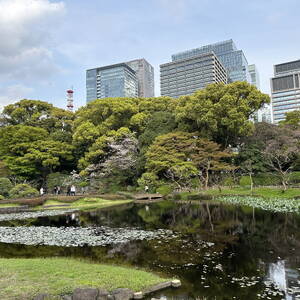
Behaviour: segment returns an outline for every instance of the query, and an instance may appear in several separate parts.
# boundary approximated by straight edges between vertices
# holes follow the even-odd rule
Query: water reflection
[[[172,202],[161,202],[149,205],[128,204],[117,208],[77,213],[67,216],[59,216],[23,221],[2,222],[0,226],[61,226],[86,227],[90,226],[131,227],[147,230],[170,229],[178,233],[176,238],[166,241],[162,239],[147,241],[133,241],[128,243],[101,247],[77,247],[71,248],[40,246],[30,246],[6,244],[0,244],[0,255],[7,257],[64,256],[84,257],[95,261],[139,266],[169,276],[179,277],[183,283],[182,289],[174,290],[166,290],[151,296],[158,298],[163,297],[168,299],[242,299],[295,299],[300,293],[299,287],[300,249],[300,215],[272,213],[245,207],[235,207],[217,203],[185,204],[180,204]],[[279,287],[285,294],[283,298],[275,288]]]

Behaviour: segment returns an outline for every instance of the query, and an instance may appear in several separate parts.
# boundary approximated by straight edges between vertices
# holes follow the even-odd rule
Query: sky
[[[86,69],[127,61],[139,58],[144,58],[155,67],[155,95],[160,96],[159,79],[159,65],[171,61],[171,55],[178,52],[229,39],[233,39],[239,49],[243,50],[249,64],[255,63],[260,73],[262,91],[270,94],[270,79],[273,74],[273,65],[291,60],[300,59],[300,34],[299,0],[141,0],[0,0],[0,108],[24,98],[47,101],[59,107],[66,108],[66,90],[73,87],[75,108],[85,105],[85,73]]]

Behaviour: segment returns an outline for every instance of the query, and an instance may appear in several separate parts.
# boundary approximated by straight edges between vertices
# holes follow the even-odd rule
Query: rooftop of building
[[[224,67],[218,58],[214,53],[215,52],[210,51],[210,52],[197,55],[180,60],[176,61],[172,61],[167,63],[161,64],[160,67],[163,67],[176,64],[187,62],[191,60],[193,60],[197,58],[207,57],[209,56],[215,58],[223,67],[225,69]]]
[[[94,70],[104,70],[116,68],[123,67],[127,68],[128,70],[135,74],[135,71],[131,68],[125,63],[117,63],[119,64],[115,64],[99,67],[95,68],[87,69],[87,71]]]
[[[279,64],[274,65],[274,73],[275,75],[279,75],[295,71],[300,71],[300,59],[292,61],[291,61]]]

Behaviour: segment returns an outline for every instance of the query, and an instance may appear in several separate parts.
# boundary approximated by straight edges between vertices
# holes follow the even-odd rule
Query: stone
[[[99,289],[99,291],[98,295],[97,300],[108,300],[109,298],[108,299],[109,294],[108,291],[101,289]]]
[[[142,299],[144,296],[142,292],[136,292],[135,294],[134,292],[133,299]]]
[[[74,290],[72,299],[75,300],[97,300],[97,297],[99,293],[98,289],[92,288],[78,288]]]
[[[66,295],[62,297],[62,300],[72,300],[72,296],[68,295]]]
[[[158,291],[172,286],[172,282],[170,281],[166,282],[160,283],[159,284],[149,287],[143,291],[145,295],[146,294],[150,294],[150,293]]]
[[[32,299],[34,300],[45,300],[51,297],[50,296],[49,294],[39,294]]]
[[[175,280],[173,280],[172,283],[172,287],[180,287],[181,285],[181,281],[177,279]]]
[[[133,295],[133,291],[129,290],[131,289],[124,288],[120,288],[115,290],[110,294],[115,298],[112,299],[117,300],[128,300],[132,299]]]

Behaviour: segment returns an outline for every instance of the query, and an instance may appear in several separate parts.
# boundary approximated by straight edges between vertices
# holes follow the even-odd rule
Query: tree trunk
[[[205,189],[206,191],[208,187],[209,175],[208,169],[206,169],[206,170],[205,174],[206,172],[205,180]]]
[[[252,173],[249,174],[250,180],[250,184],[251,194],[253,194],[253,184]]]

